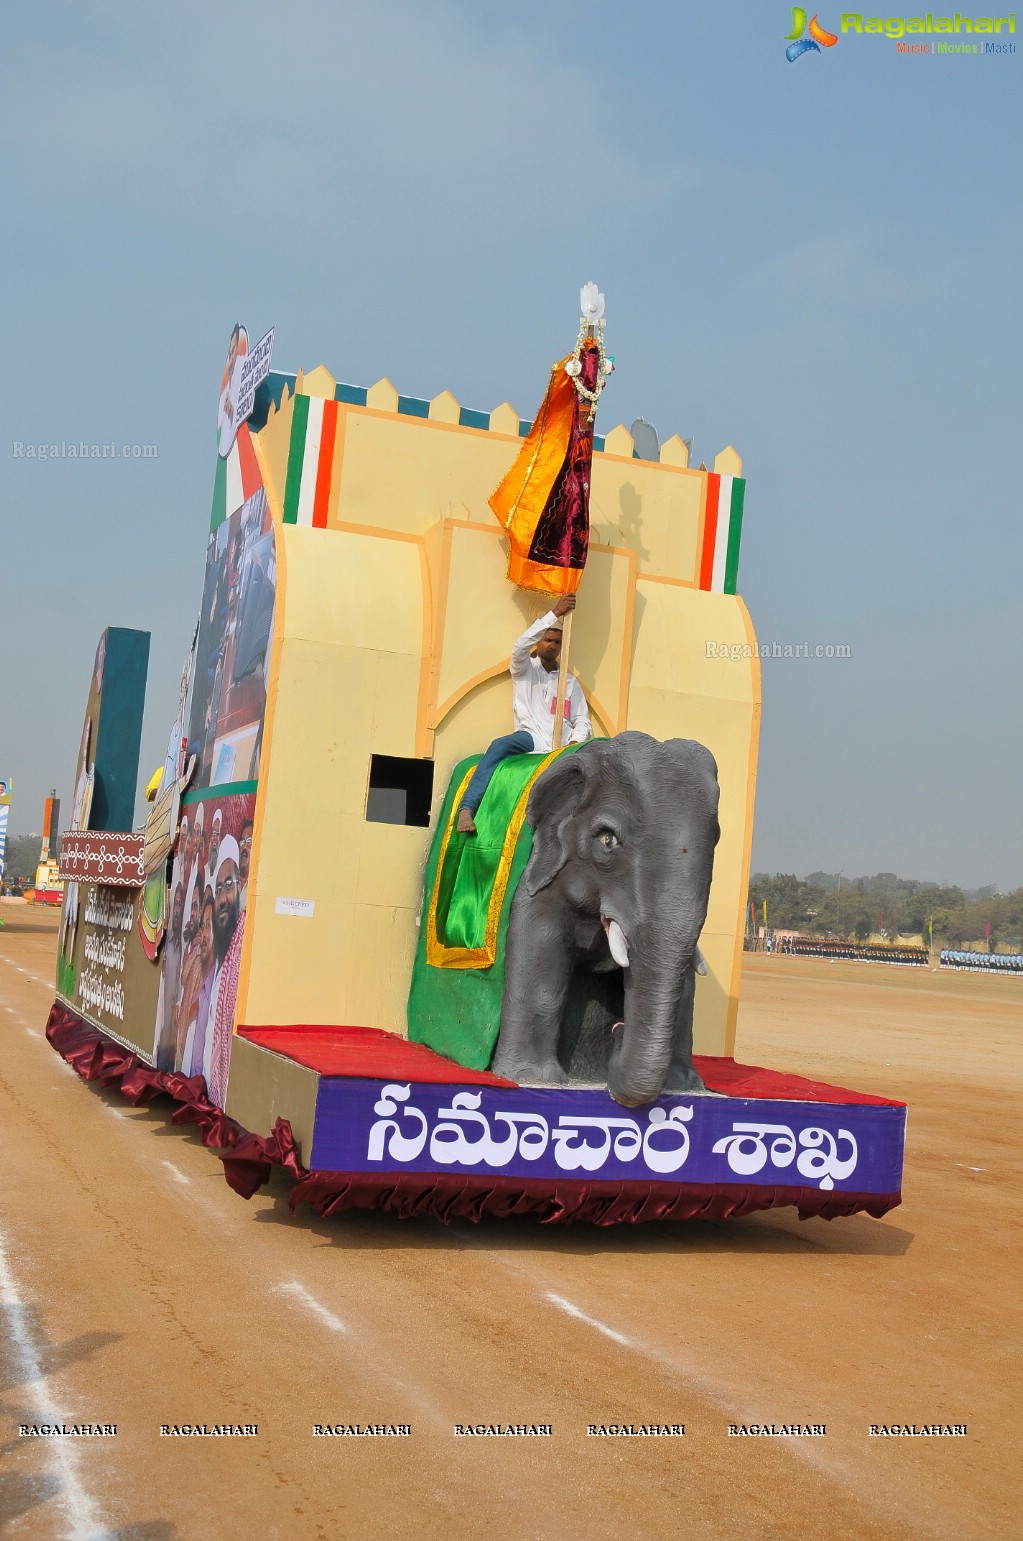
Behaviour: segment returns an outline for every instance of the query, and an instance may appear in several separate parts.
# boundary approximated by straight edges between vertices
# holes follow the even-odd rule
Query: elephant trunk
[[[608,1089],[613,1099],[625,1106],[632,1107],[653,1101],[661,1093],[672,1057],[686,977],[694,962],[694,946],[680,947],[676,938],[661,947],[644,947],[643,952],[649,954],[648,963],[634,948],[629,967],[625,969],[625,1021],[615,1034],[608,1072]]]

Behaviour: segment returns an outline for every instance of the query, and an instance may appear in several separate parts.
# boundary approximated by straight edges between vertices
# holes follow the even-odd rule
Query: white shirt
[[[559,673],[558,669],[548,672],[538,658],[530,656],[533,648],[547,629],[558,628],[558,619],[552,610],[538,619],[517,640],[512,650],[510,668],[513,684],[513,711],[516,730],[526,730],[533,736],[535,752],[550,752],[552,748]],[[571,673],[567,675],[564,711],[569,730],[564,743],[583,743],[592,736],[592,728],[584,695],[579,682]]]

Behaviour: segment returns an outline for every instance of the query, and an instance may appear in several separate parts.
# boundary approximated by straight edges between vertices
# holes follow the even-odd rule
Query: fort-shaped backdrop
[[[508,583],[506,538],[488,503],[530,427],[507,402],[488,415],[464,408],[446,391],[429,401],[401,396],[386,379],[366,389],[340,384],[321,366],[303,375],[269,374],[225,458],[218,459],[195,646],[168,752],[168,771],[181,740],[196,764],[181,801],[181,826],[166,896],[152,871],[118,980],[94,979],[93,997],[145,973],[145,989],[116,988],[118,1014],[92,1009],[79,990],[90,926],[65,928],[61,991],[76,1010],[165,1069],[204,1074],[215,1099],[249,1128],[268,1129],[264,1066],[253,1081],[248,1048],[228,1086],[234,1029],[299,1023],[382,1028],[402,1035],[421,916],[427,846],[455,766],[512,726],[508,662],[512,641],[549,603]],[[682,439],[668,439],[655,461],[638,457],[629,431],[621,425],[596,440],[590,500],[590,550],[575,618],[571,666],[584,688],[598,736],[636,729],[658,738],[689,737],[708,746],[719,765],[721,838],[701,950],[709,967],[696,992],[695,1047],[702,1055],[732,1053],[751,839],[760,698],[755,636],[736,586],[744,491],[741,460],[730,446],[716,456],[713,470],[691,469]],[[92,693],[85,759],[130,761],[123,743],[103,743]],[[199,998],[213,977],[217,1003]],[[205,1018],[206,1033],[192,1029],[188,1016]]]
[[[448,391],[428,401],[402,397],[386,379],[367,389],[338,384],[323,366],[295,378],[272,373],[218,478],[211,522],[216,529],[262,486],[272,519],[276,551],[276,595],[237,1018],[249,1024],[300,1022],[365,1024],[403,1033],[426,850],[420,771],[425,769],[429,811],[435,818],[454,765],[511,727],[508,661],[512,641],[548,604],[507,582],[505,538],[487,503],[529,426],[507,402],[488,415],[462,408]],[[702,1053],[731,1053],[737,1009],[744,905],[749,863],[760,701],[758,660],[750,646],[741,662],[707,657],[706,640],[754,644],[750,617],[735,590],[744,487],[740,457],[729,446],[715,458],[713,471],[690,469],[685,443],[669,438],[656,462],[636,458],[629,430],[619,426],[596,441],[590,504],[591,546],[575,619],[571,664],[585,691],[598,734],[638,729],[659,738],[693,737],[709,747],[720,767],[722,832],[708,917],[701,944],[710,971],[697,990],[696,1043]],[[389,792],[394,823],[377,820]]]

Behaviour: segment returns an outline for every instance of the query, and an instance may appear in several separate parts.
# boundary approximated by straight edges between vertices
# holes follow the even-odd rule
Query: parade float
[[[166,1094],[222,1158],[229,1183],[248,1197],[280,1163],[294,1178],[289,1202],[439,1216],[533,1214],[544,1220],[720,1217],[794,1204],[802,1216],[881,1215],[900,1202],[905,1110],[901,1103],[734,1061],[760,716],[759,657],[753,625],[736,589],[745,485],[734,448],[695,468],[679,436],[660,444],[645,423],[594,434],[596,404],[613,363],[603,350],[603,298],[587,285],[576,348],[556,363],[535,421],[523,421],[511,405],[472,411],[445,391],[428,400],[402,396],[386,378],[366,388],[340,383],[322,366],[292,376],[271,370],[272,331],[255,346],[235,327],[221,384],[216,473],[198,620],[145,830],[132,830],[149,636],[113,626],[103,633],[91,681],[60,871],[66,884],[49,1041],[82,1074],[141,1102]],[[553,731],[557,742],[568,670],[584,690],[594,739],[504,761],[486,790],[473,836],[459,832],[455,814],[486,745],[511,729],[510,646],[562,594],[579,598],[566,623]]]
[[[28,904],[57,906],[63,902],[64,886],[60,874],[57,854],[60,801],[52,790],[44,804],[43,830],[39,857],[36,867],[33,885],[24,889],[23,896]]]
[[[4,885],[7,833],[11,803],[13,794],[13,786],[12,779],[8,776],[2,776],[0,780],[0,898],[6,890]],[[0,927],[4,922],[0,916]]]

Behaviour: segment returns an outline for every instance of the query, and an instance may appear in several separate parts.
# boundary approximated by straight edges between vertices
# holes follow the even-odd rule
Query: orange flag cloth
[[[593,412],[580,410],[581,403],[574,380],[564,371],[571,355],[553,367],[545,399],[514,463],[490,499],[490,506],[509,537],[508,578],[521,588],[557,596],[576,593],[586,560],[589,528],[588,510],[593,441]],[[595,388],[599,354],[591,342],[582,349],[580,382],[589,392]]]

